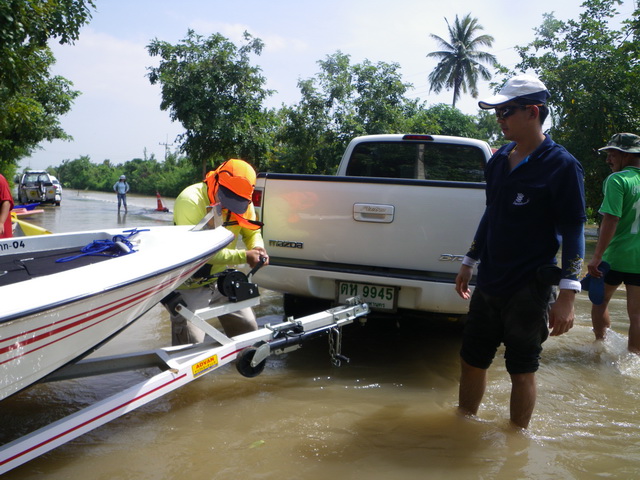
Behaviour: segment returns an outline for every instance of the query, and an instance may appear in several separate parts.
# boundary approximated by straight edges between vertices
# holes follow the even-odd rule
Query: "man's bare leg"
[[[461,359],[461,372],[459,392],[459,399],[458,412],[466,416],[476,414],[478,410],[486,388],[487,376],[487,370],[471,366]]]
[[[628,350],[633,353],[640,354],[640,287],[637,286],[627,285],[626,289],[627,291],[627,307],[630,323],[628,339]]]
[[[537,393],[535,378],[535,373],[526,373],[522,374],[511,374],[512,386],[510,404],[510,419],[512,424],[525,430],[528,426],[535,406]]]
[[[599,305],[592,304],[591,313],[591,319],[596,340],[605,340],[607,330],[609,329],[611,324],[610,317],[608,310],[608,305],[617,288],[617,286],[605,284],[604,299],[603,303]]]

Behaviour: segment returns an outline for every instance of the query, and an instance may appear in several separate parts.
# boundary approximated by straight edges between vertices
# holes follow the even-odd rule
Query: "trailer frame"
[[[176,307],[179,313],[207,334],[204,343],[166,347],[145,351],[85,359],[67,366],[49,375],[43,381],[59,381],[140,369],[159,368],[160,372],[153,376],[0,447],[0,474],[7,472],[76,438],[132,411],[236,360],[237,368],[243,375],[251,377],[262,372],[268,356],[287,352],[300,347],[303,341],[310,337],[325,333],[330,335],[331,358],[335,366],[348,359],[340,353],[341,328],[370,313],[368,305],[356,299],[350,299],[346,304],[297,319],[290,318],[283,322],[272,325],[268,324],[257,330],[230,338],[205,321],[243,308],[257,306],[260,300],[257,296],[236,302],[229,302],[192,312],[182,305]]]

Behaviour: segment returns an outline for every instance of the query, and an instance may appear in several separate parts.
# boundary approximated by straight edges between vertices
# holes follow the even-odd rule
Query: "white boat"
[[[157,226],[131,230],[114,229],[73,233],[19,237],[0,240],[0,400],[34,383],[63,366],[89,353],[136,320],[192,275],[215,253],[232,241],[233,234],[222,227],[208,230],[197,230],[190,226]],[[56,262],[61,258],[69,261]],[[103,253],[98,250],[108,247]]]

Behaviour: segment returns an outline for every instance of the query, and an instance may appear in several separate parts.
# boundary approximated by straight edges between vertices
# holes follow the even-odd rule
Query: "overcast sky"
[[[267,80],[266,87],[277,91],[269,100],[267,106],[293,105],[299,101],[298,80],[313,77],[319,70],[317,61],[339,50],[351,56],[352,65],[367,60],[399,63],[404,81],[415,85],[409,96],[433,103],[451,103],[452,91],[445,91],[438,95],[429,92],[428,76],[436,64],[436,60],[426,58],[426,54],[439,48],[428,34],[433,33],[448,40],[445,18],[450,20],[471,13],[496,41],[490,50],[504,66],[512,67],[519,61],[513,46],[523,46],[534,40],[534,28],[541,26],[544,13],[553,12],[557,19],[566,20],[579,17],[582,0],[538,0],[534,2],[517,0],[457,0],[446,2],[431,0],[325,0],[318,2],[283,0],[95,0],[98,8],[89,24],[82,29],[79,40],[72,46],[51,45],[57,61],[53,72],[72,81],[75,89],[81,91],[69,114],[62,118],[62,127],[75,139],[70,142],[44,142],[36,153],[21,162],[21,166],[37,169],[60,165],[64,159],[72,160],[87,154],[96,164],[108,159],[115,164],[153,154],[159,159],[164,159],[166,143],[172,151],[178,148],[174,138],[182,131],[181,125],[170,121],[168,112],[160,110],[160,86],[151,86],[146,76],[148,67],[157,64],[157,58],[149,57],[146,47],[153,39],[175,43],[185,38],[189,28],[204,36],[219,32],[240,46],[244,30],[266,43],[263,52],[256,60]],[[457,105],[464,113],[477,113],[477,100],[464,95]],[[633,11],[633,0],[625,0],[619,11],[627,19]],[[488,84],[480,87],[480,98],[491,95]]]

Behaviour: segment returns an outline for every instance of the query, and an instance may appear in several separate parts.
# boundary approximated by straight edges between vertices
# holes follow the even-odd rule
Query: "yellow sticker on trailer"
[[[195,378],[218,366],[218,358],[216,354],[212,356],[207,358],[197,363],[192,366],[192,373],[194,378]]]

